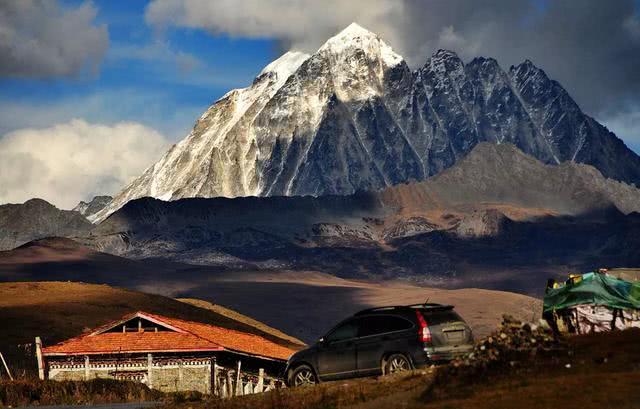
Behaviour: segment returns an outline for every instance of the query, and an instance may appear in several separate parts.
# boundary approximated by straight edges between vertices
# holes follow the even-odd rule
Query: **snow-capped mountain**
[[[267,66],[248,88],[231,91],[213,104],[200,118],[189,135],[165,154],[163,158],[116,196],[110,204],[90,219],[100,221],[132,199],[148,196],[169,200],[190,197],[348,194],[360,190],[370,190],[413,180],[421,180],[451,166],[480,142],[513,143],[523,151],[547,163],[570,161],[592,164],[606,176],[640,185],[640,158],[612,133],[582,112],[564,89],[528,60],[504,72],[494,59],[477,58],[465,65],[454,52],[440,50],[415,72],[379,37],[354,23],[328,41],[313,55],[290,51]]]

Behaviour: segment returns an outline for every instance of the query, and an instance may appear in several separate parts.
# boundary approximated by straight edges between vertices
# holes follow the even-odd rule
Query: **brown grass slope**
[[[293,341],[290,337],[282,338],[279,333],[263,325],[259,328],[216,311],[201,308],[166,297],[101,285],[72,282],[15,282],[13,283],[0,283],[0,322],[2,326],[0,333],[0,349],[33,342],[36,335],[42,337],[44,345],[49,345],[80,334],[84,331],[117,319],[128,313],[141,310],[166,316],[212,324],[260,335],[282,345],[299,348],[301,343]]]

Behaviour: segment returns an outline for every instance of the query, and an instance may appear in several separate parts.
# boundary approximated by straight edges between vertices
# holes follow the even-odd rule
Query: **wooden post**
[[[234,395],[233,380],[230,369],[227,372],[227,381],[228,393],[228,397],[232,397]]]
[[[148,381],[147,385],[151,390],[153,387],[152,375],[153,361],[152,354],[148,352],[147,361],[147,377]]]
[[[85,372],[84,376],[84,380],[87,381],[90,379],[90,363],[88,354],[85,358],[84,372]]]
[[[218,388],[217,367],[217,361],[216,357],[213,357],[211,361],[211,368],[212,374],[211,378],[212,382],[212,395],[216,396],[217,394],[218,396],[218,391],[217,386]]]
[[[227,383],[225,378],[222,378],[220,382],[220,397],[224,399],[225,398],[227,397]]]
[[[243,387],[243,395],[248,395],[253,393],[253,383],[249,381],[245,383]]]
[[[255,388],[254,387],[254,392],[259,393],[263,392],[264,384],[264,375],[265,377],[264,369],[262,368],[259,369],[258,382]]]
[[[238,396],[242,395],[243,391],[241,377],[241,362],[239,359],[237,365],[236,384],[236,396]]]
[[[40,337],[35,337],[36,351],[36,355],[38,367],[39,379],[44,381],[45,377],[45,367],[42,352],[42,342]]]
[[[12,375],[9,369],[4,357],[2,353],[0,351],[0,359],[1,359],[7,374],[8,374],[9,378],[13,381],[14,380]]]

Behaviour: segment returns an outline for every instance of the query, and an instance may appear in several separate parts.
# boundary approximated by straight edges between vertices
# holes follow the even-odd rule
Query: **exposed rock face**
[[[76,211],[88,218],[96,213],[101,210],[110,203],[113,198],[111,196],[104,195],[100,196],[95,196],[90,202],[80,201],[77,206],[71,210]]]
[[[71,236],[80,235],[88,232],[92,226],[81,214],[75,211],[60,210],[51,204],[41,199],[32,199],[22,204],[12,204],[0,205],[0,250],[9,250],[35,239],[53,236]]]
[[[612,133],[582,112],[562,87],[529,61],[504,71],[494,59],[477,58],[465,65],[454,52],[439,50],[415,73],[379,36],[353,24],[326,42],[314,55],[289,52],[267,66],[249,87],[229,92],[206,111],[186,138],[169,150],[162,159],[116,196],[109,206],[90,218],[99,222],[129,201],[146,196],[169,200],[191,197],[215,197],[348,194],[361,190],[374,190],[404,182],[422,180],[451,166],[483,141],[500,144],[509,142],[545,163],[579,162],[593,165],[607,177],[631,183],[640,183],[640,158]]]

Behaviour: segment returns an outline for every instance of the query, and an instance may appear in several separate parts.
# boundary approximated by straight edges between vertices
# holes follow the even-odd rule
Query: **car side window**
[[[364,337],[379,334],[405,330],[412,328],[413,324],[409,321],[400,317],[385,315],[376,316],[364,317],[360,323],[358,337]]]
[[[354,320],[346,322],[336,328],[325,337],[325,340],[329,342],[334,342],[354,338],[357,336],[357,326]]]

